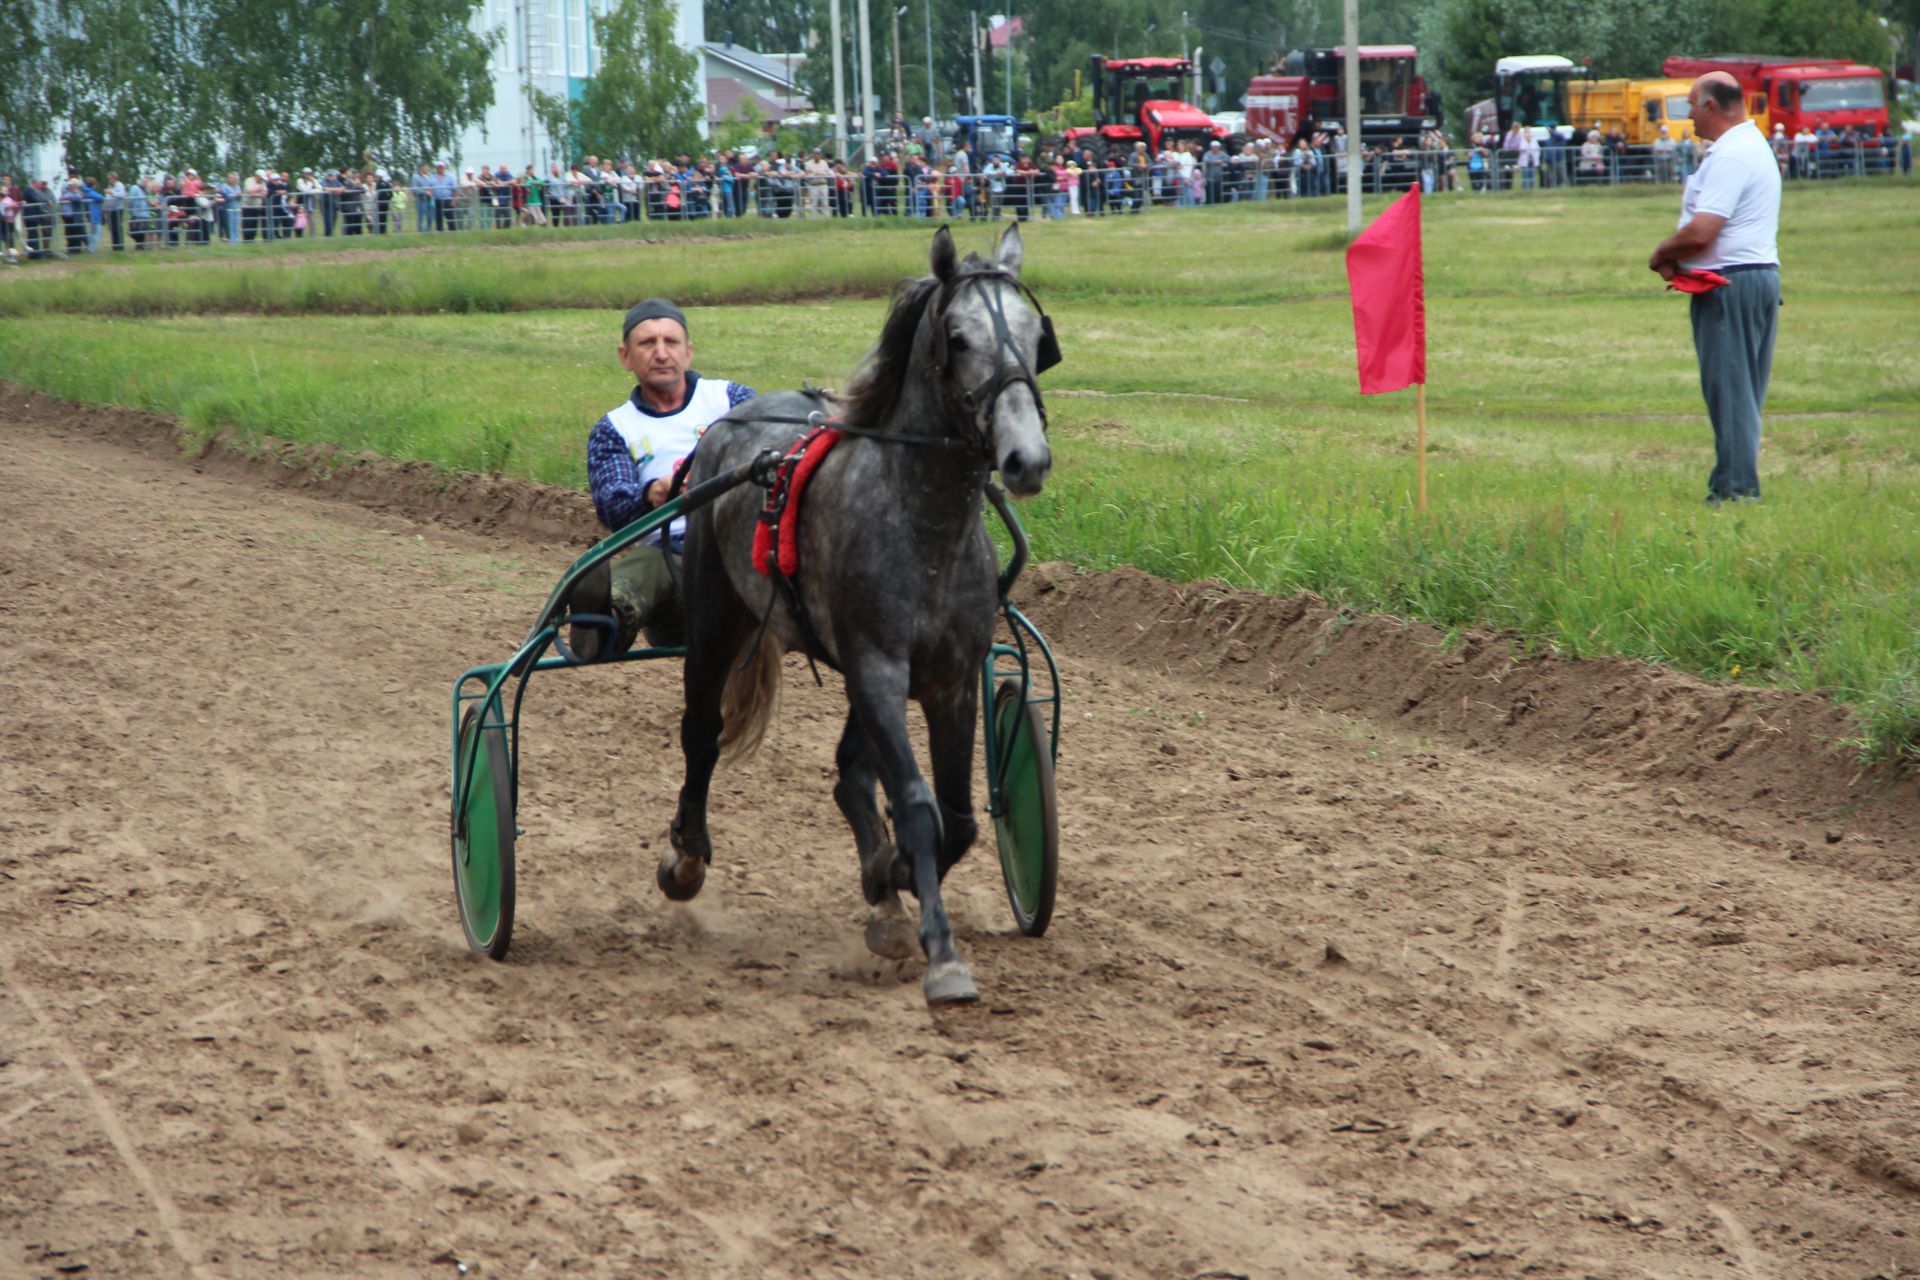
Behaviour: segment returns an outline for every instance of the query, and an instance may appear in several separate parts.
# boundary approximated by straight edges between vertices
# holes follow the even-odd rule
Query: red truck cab
[[[1789,56],[1725,54],[1669,57],[1662,66],[1667,77],[1690,79],[1712,71],[1728,71],[1740,83],[1747,99],[1747,113],[1764,132],[1779,124],[1791,138],[1804,127],[1817,131],[1825,124],[1837,129],[1864,128],[1874,136],[1883,136],[1889,128],[1884,76],[1878,69],[1839,60],[1801,58]]]

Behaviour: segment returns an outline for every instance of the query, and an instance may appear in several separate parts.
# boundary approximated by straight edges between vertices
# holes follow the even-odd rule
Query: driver
[[[628,398],[598,420],[587,440],[588,479],[596,514],[609,531],[617,532],[666,502],[675,466],[692,453],[706,427],[754,395],[753,389],[727,380],[705,379],[691,368],[693,350],[684,314],[672,301],[652,297],[631,307],[625,315],[618,358],[637,383]],[[580,660],[589,661],[626,651],[643,629],[652,645],[676,645],[684,640],[684,609],[667,555],[680,553],[686,523],[682,517],[613,557],[576,586],[570,603],[574,612],[613,614],[619,624],[611,646],[597,627],[573,626],[569,643]]]

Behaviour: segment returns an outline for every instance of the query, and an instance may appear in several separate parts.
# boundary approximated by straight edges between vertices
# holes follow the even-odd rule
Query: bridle
[[[931,333],[933,365],[944,392],[965,424],[962,434],[964,446],[984,457],[989,455],[990,432],[998,399],[1013,385],[1027,385],[1044,430],[1048,419],[1036,377],[1059,363],[1062,357],[1052,323],[1030,288],[1011,271],[997,267],[986,267],[959,273],[941,285],[926,313]],[[946,325],[949,309],[964,289],[975,288],[994,326],[995,371],[973,388],[954,388],[949,378],[951,367],[950,340]],[[1041,321],[1041,334],[1034,365],[1030,368],[1012,335],[1000,293],[985,287],[988,281],[1005,281],[1024,294]]]

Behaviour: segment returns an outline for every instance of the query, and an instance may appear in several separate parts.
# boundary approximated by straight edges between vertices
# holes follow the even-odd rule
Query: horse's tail
[[[719,742],[722,762],[730,765],[750,757],[760,748],[778,702],[782,683],[782,661],[785,647],[769,632],[762,630],[730,674],[722,694],[721,709],[723,720]]]

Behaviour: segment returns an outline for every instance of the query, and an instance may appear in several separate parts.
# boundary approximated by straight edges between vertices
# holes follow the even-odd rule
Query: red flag
[[[1349,246],[1346,256],[1354,318],[1359,379],[1362,394],[1388,393],[1425,380],[1425,327],[1419,193],[1417,186],[1391,205]]]

